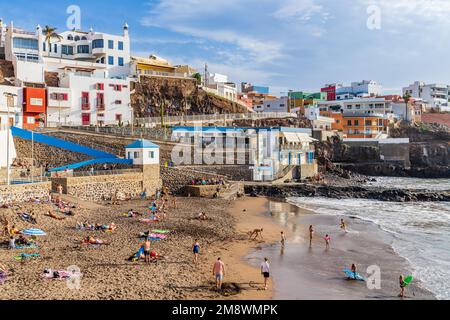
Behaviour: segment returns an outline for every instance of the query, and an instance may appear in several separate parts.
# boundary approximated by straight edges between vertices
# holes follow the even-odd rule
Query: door
[[[90,125],[91,123],[91,114],[87,113],[83,113],[82,116],[82,124],[83,126]]]

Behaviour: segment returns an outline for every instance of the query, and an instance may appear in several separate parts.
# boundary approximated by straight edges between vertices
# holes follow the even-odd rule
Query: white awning
[[[318,141],[317,140],[309,136],[308,134],[304,133],[296,133],[297,137],[299,141],[299,142],[306,143],[314,143],[312,142]]]
[[[282,132],[283,136],[284,136],[288,143],[300,143],[300,142],[299,138],[295,132]]]

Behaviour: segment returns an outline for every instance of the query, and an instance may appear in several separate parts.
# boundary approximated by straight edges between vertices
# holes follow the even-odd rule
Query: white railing
[[[237,120],[257,120],[274,118],[275,119],[294,118],[298,117],[296,113],[278,112],[271,112],[267,113],[249,113],[227,114],[201,115],[178,116],[174,116],[164,117],[164,124],[181,124],[185,123],[206,122],[218,122],[222,121],[227,122],[231,122]],[[149,117],[143,118],[136,119],[137,123],[142,125],[157,124],[161,124],[161,117]]]

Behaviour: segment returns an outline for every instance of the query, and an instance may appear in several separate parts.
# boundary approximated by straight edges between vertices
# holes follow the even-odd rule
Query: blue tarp
[[[69,142],[42,134],[34,133],[34,134],[30,131],[22,129],[15,127],[11,127],[12,135],[20,138],[28,140],[32,140],[32,139],[36,142],[41,143],[58,148],[78,153],[85,154],[91,156],[95,158],[116,158],[116,156],[112,154],[79,145],[71,142]]]

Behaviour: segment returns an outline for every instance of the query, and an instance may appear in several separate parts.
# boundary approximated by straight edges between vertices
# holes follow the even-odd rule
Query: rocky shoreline
[[[306,197],[324,197],[338,199],[347,199],[351,198],[358,199],[368,199],[391,202],[450,202],[450,190],[446,191],[426,192],[419,190],[391,189],[375,187],[347,186],[340,186],[318,185],[309,184],[261,185],[249,184],[245,186],[245,193],[253,197],[262,196],[273,198]]]

